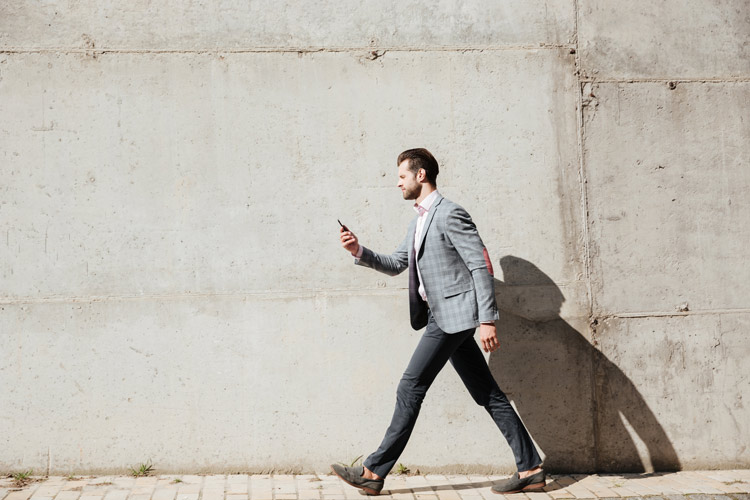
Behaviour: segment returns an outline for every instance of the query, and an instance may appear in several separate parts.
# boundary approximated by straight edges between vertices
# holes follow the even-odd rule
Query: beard
[[[418,198],[421,193],[421,189],[422,187],[420,183],[414,187],[410,189],[406,187],[403,192],[403,198],[406,200],[414,200]]]

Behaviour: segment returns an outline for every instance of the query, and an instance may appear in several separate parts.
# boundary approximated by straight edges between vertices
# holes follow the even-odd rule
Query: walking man
[[[449,360],[475,401],[488,411],[513,451],[518,470],[511,478],[491,488],[498,494],[541,489],[545,484],[545,474],[541,467],[542,461],[525,427],[494,379],[474,337],[475,329],[479,325],[481,345],[485,352],[492,352],[500,347],[494,322],[498,317],[490,260],[472,219],[462,207],[442,197],[437,190],[438,163],[429,151],[419,148],[405,151],[398,156],[398,184],[405,200],[413,200],[417,215],[410,225],[404,240],[392,255],[380,254],[360,245],[356,236],[343,226],[340,231],[341,245],[355,257],[355,263],[392,276],[409,269],[409,298],[411,325],[416,330],[426,328],[398,385],[395,411],[380,447],[365,460],[363,468],[332,465],[333,471],[346,482],[370,495],[378,495],[383,487],[384,479],[394,466],[408,441],[427,391],[440,370]]]

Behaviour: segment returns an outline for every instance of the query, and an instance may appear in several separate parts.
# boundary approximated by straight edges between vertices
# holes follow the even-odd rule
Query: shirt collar
[[[414,206],[414,210],[421,216],[429,211],[436,198],[438,197],[438,191],[436,190],[431,193],[419,204],[415,203]]]

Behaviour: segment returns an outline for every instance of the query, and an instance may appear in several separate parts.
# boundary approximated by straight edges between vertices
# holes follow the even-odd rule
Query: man
[[[544,488],[545,475],[541,467],[542,462],[528,433],[503,392],[499,389],[473,336],[477,325],[480,329],[480,341],[485,352],[494,352],[499,346],[494,322],[498,317],[489,257],[469,214],[460,206],[442,197],[437,190],[438,163],[428,150],[420,148],[404,151],[397,159],[399,184],[405,200],[415,200],[414,207],[418,215],[410,224],[406,237],[392,255],[379,254],[360,245],[356,236],[343,226],[340,231],[341,245],[355,257],[355,263],[393,276],[409,268],[409,294],[411,323],[415,331],[427,326],[398,386],[396,406],[391,423],[379,448],[365,460],[363,467],[346,467],[336,464],[332,465],[333,471],[346,482],[370,495],[379,495],[385,479],[405,447],[416,421],[423,400],[429,387],[446,362],[450,361],[475,401],[489,412],[513,451],[519,472],[493,489],[496,493],[509,493]]]

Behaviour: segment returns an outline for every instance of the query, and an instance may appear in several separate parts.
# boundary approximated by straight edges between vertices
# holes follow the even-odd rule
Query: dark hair
[[[438,162],[428,150],[423,148],[417,148],[415,149],[410,149],[403,152],[398,156],[397,162],[397,166],[401,164],[404,160],[409,160],[409,170],[415,174],[421,169],[425,170],[427,180],[434,186],[436,186],[436,178],[439,172]]]

